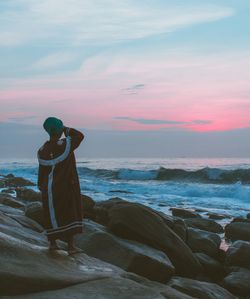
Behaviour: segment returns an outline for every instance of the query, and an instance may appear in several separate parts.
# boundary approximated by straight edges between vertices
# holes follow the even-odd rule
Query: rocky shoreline
[[[76,237],[76,245],[84,251],[71,257],[66,254],[64,242],[60,242],[61,251],[49,252],[43,226],[41,195],[29,188],[34,183],[11,175],[0,176],[0,248],[1,252],[0,275],[0,298],[35,299],[65,298],[108,299],[118,298],[139,299],[155,298],[184,299],[196,298],[200,299],[235,298],[250,299],[250,214],[245,218],[228,219],[228,224],[224,227],[219,222],[225,215],[212,214],[205,218],[201,212],[171,207],[172,217],[163,213],[137,203],[132,203],[117,197],[98,203],[89,197],[82,194],[84,218],[84,233]],[[222,242],[225,238],[231,244],[225,249]]]

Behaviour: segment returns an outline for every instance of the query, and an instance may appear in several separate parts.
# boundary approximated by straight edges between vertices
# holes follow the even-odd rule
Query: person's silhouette
[[[45,142],[43,146],[38,150],[37,154],[39,163],[38,182],[38,187],[42,194],[42,198],[44,214],[44,223],[51,250],[58,249],[56,241],[58,239],[68,242],[68,250],[69,254],[76,252],[73,239],[74,235],[82,232],[82,221],[83,217],[82,212],[82,205],[79,180],[77,171],[74,151],[80,144],[85,137],[82,133],[75,129],[64,126],[62,121],[54,117],[50,117],[45,120],[43,127],[50,136],[50,140]],[[65,138],[60,139],[64,132]]]

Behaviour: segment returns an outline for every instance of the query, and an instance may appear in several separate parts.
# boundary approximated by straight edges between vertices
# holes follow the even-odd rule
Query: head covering
[[[57,135],[61,134],[63,131],[63,122],[59,119],[55,117],[48,117],[44,122],[43,126],[44,128],[50,136]]]

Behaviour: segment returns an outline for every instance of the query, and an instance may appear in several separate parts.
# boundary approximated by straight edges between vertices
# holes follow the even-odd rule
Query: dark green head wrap
[[[63,122],[59,119],[54,117],[50,117],[46,119],[43,125],[44,128],[50,136],[62,134],[63,130]]]

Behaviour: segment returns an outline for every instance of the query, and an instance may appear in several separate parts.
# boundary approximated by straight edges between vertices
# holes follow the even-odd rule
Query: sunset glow
[[[249,99],[250,57],[248,49],[250,43],[247,31],[249,20],[245,14],[246,6],[244,1],[209,1],[209,5],[198,1],[162,1],[120,1],[114,0],[92,1],[68,0],[22,1],[13,0],[0,2],[1,16],[0,44],[1,50],[0,121],[5,123],[9,122],[40,125],[49,114],[61,117],[67,123],[88,129],[111,130],[163,130],[170,128],[203,132],[210,131],[223,131],[250,127],[250,103]]]

